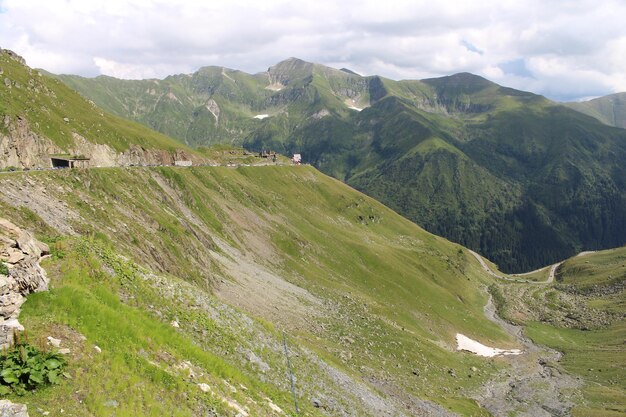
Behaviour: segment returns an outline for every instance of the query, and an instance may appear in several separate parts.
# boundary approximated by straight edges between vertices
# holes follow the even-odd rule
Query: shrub
[[[22,395],[29,391],[41,386],[59,383],[62,372],[66,362],[60,353],[42,352],[35,347],[29,344],[25,335],[21,337],[19,333],[14,333],[14,345],[0,355],[0,395],[6,395],[13,392],[18,395]]]
[[[8,267],[2,262],[0,262],[0,274],[4,275],[8,275],[9,273]]]

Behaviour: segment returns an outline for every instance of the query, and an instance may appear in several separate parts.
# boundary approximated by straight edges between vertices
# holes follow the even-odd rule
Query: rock
[[[10,347],[13,343],[13,334],[17,331],[24,331],[24,327],[19,323],[19,321],[15,318],[0,322],[0,349],[4,349]]]
[[[23,404],[15,404],[10,401],[6,400],[0,400],[0,417],[28,417],[27,406]]]
[[[412,371],[413,375],[419,376],[420,375],[420,371],[417,369],[415,369]]]
[[[70,118],[64,117],[63,120],[64,122],[69,123],[70,120],[68,119]]]
[[[321,401],[318,399],[313,397],[312,402],[313,407],[317,408],[321,408]]]
[[[171,321],[170,325],[175,328],[179,328],[180,327],[179,323],[175,320]]]
[[[261,372],[265,372],[271,369],[269,365],[260,359],[255,353],[251,351],[247,351],[245,354],[245,358],[251,363],[257,366],[257,367]]]
[[[212,391],[209,385],[205,383],[199,383],[197,384],[200,390],[206,393],[211,392],[213,392]]]
[[[94,345],[94,349],[97,353],[101,353],[102,351],[100,347],[96,345]]]
[[[69,354],[71,352],[69,348],[63,348],[58,350],[58,353],[65,355]]]
[[[37,241],[30,233],[21,229],[6,219],[0,217],[0,257],[7,262],[9,269],[7,277],[3,274],[0,278],[0,322],[4,322],[0,327],[0,346],[8,347],[12,342],[14,330],[24,330],[17,321],[12,324],[10,320],[18,317],[20,308],[29,293],[39,291],[46,290],[48,285],[48,279],[45,272],[38,264],[42,254],[50,252],[47,245]]]
[[[25,259],[25,255],[21,251],[12,249],[9,253],[10,253],[8,258],[6,262],[12,264],[16,264],[24,259]]]
[[[51,336],[48,336],[47,338],[48,342],[51,346],[58,347],[56,348],[60,347],[61,341],[60,339],[57,339]]]
[[[119,405],[119,403],[115,400],[109,400],[104,403],[104,406],[113,408],[117,408]]]

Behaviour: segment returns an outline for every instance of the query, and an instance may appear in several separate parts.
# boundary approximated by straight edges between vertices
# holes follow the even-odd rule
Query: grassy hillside
[[[626,93],[618,93],[582,102],[577,102],[565,103],[568,107],[593,117],[608,125],[626,129]]]
[[[626,350],[624,343],[626,336],[626,299],[624,291],[626,279],[626,247],[582,255],[567,260],[558,268],[555,286],[545,286],[501,285],[504,296],[501,313],[510,319],[525,325],[527,334],[536,342],[562,352],[563,356],[560,361],[565,371],[575,376],[584,383],[582,402],[571,412],[575,416],[618,416],[626,414]]]
[[[232,410],[222,397],[248,407],[251,415],[271,415],[266,397],[284,410],[291,410],[280,329],[287,330],[303,415],[399,415],[450,409],[465,415],[487,415],[472,398],[480,385],[506,365],[506,361],[482,359],[454,351],[457,331],[493,346],[514,347],[516,342],[482,313],[487,297],[484,287],[490,280],[463,248],[430,234],[371,199],[309,167],[196,168],[121,168],[3,175],[2,214],[31,229],[53,246],[53,256],[45,265],[53,279],[50,292],[34,295],[26,304],[21,319],[39,345],[51,334],[70,346],[70,378],[63,385],[19,399],[43,409],[69,409],[76,415],[111,415],[152,415],[177,404],[179,415],[195,415],[212,407],[229,416]],[[209,384],[215,394],[205,394],[196,386],[200,382]],[[60,213],[52,208],[59,199],[67,204]],[[325,405],[325,410],[312,407],[315,397]],[[189,378],[189,365],[197,377]]]
[[[161,149],[171,151],[178,149],[192,150],[172,139],[138,124],[107,113],[60,82],[26,66],[8,51],[4,50],[0,55],[3,82],[0,86],[0,116],[4,121],[2,129],[7,130],[9,123],[19,118],[27,120],[30,128],[33,132],[49,139],[61,149],[71,148],[74,144],[73,134],[77,133],[93,143],[107,145],[119,152],[125,151],[133,144],[152,149]]]
[[[509,272],[520,272],[550,264],[585,249],[614,247],[626,243],[626,173],[621,165],[626,156],[626,131],[604,126],[599,121],[534,94],[500,86],[481,77],[465,73],[435,79],[395,81],[376,76],[366,77],[290,58],[254,76],[218,67],[204,68],[193,74],[168,77],[164,80],[125,81],[104,77],[89,79],[61,75],[62,80],[110,110],[194,144],[222,142],[238,144],[252,150],[273,149],[286,154],[301,152],[306,162],[378,199],[427,229],[480,252]]]

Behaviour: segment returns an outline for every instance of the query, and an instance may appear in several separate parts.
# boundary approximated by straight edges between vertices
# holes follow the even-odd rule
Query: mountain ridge
[[[232,79],[226,79],[218,69],[210,78],[197,73],[161,81],[153,96],[130,86],[124,92],[111,81],[101,82],[65,77],[64,81],[101,104],[120,98],[133,106],[131,112],[116,105],[117,112],[193,145],[227,142],[253,150],[272,149],[285,154],[303,153],[305,161],[375,197],[429,230],[455,240],[491,258],[507,271],[522,271],[539,267],[583,250],[623,245],[625,211],[619,208],[626,197],[623,186],[625,174],[612,154],[624,156],[624,130],[609,131],[595,119],[535,94],[504,87],[468,72],[434,79],[396,81],[377,76],[366,77],[292,58],[270,67],[267,74],[275,71],[275,79],[263,74],[228,73]],[[407,183],[420,190],[440,189],[444,196],[429,200],[405,187]],[[436,151],[423,154],[420,142],[437,137]],[[534,238],[546,243],[538,246],[532,244]],[[597,232],[592,231],[591,223],[600,224]],[[460,180],[461,172],[473,181]],[[463,153],[471,162],[457,158]],[[581,207],[598,206],[598,211]],[[171,93],[181,100],[168,99]]]

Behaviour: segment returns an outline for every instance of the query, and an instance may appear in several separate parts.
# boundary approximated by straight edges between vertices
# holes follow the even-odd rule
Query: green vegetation
[[[253,152],[269,148],[283,153],[302,152],[305,161],[375,198],[437,235],[441,235],[483,254],[509,272],[523,272],[551,264],[585,249],[613,247],[626,243],[626,171],[621,164],[626,158],[626,131],[605,126],[598,121],[536,95],[500,86],[468,73],[420,81],[394,81],[375,76],[364,77],[291,58],[278,64],[265,73],[253,75],[216,67],[204,68],[191,75],[170,76],[164,80],[125,81],[106,77],[91,79],[60,75],[60,79],[117,115],[131,118],[193,145],[224,143],[242,145]],[[270,116],[261,120],[253,117],[262,114]],[[359,112],[349,107],[365,108]]]
[[[0,395],[6,395],[13,393],[20,396],[37,388],[52,384],[57,384],[60,382],[65,364],[65,360],[61,354],[49,352],[45,353],[40,351],[35,347],[29,344],[25,334],[16,333],[14,335],[14,343],[8,350],[4,351],[0,355]]]
[[[9,271],[8,268],[4,262],[0,262],[0,274],[4,275],[8,275]]]
[[[26,122],[32,131],[49,139],[62,150],[68,150],[75,145],[74,135],[78,134],[91,143],[105,144],[120,152],[127,150],[132,144],[146,148],[173,151],[180,148],[188,152],[193,152],[184,145],[170,138],[138,124],[107,113],[60,82],[29,68],[10,56],[5,50],[0,55],[0,63],[4,71],[3,80],[7,80],[0,85],[0,113],[3,117],[2,128],[6,134],[9,120],[14,124]]]
[[[460,247],[428,233],[368,197],[308,167],[222,167],[103,169],[43,172],[0,178],[0,185],[6,189],[44,187],[48,193],[28,206],[43,219],[4,204],[2,210],[48,238],[53,256],[44,266],[53,278],[50,292],[31,295],[20,319],[38,341],[49,335],[72,341],[68,384],[29,399],[52,410],[62,409],[108,416],[112,410],[104,404],[117,401],[116,415],[149,415],[176,405],[183,415],[196,415],[209,399],[224,409],[220,396],[232,398],[227,384],[248,386],[233,399],[254,408],[251,398],[262,408],[264,394],[285,410],[290,409],[280,335],[275,329],[287,328],[304,409],[316,416],[311,397],[322,394],[339,402],[336,407],[374,412],[353,389],[377,391],[398,407],[405,394],[428,399],[466,415],[485,414],[469,395],[506,364],[454,351],[457,331],[490,345],[513,348],[516,344],[502,329],[484,317],[483,306],[488,298],[480,288],[491,281]],[[188,359],[218,395],[208,397],[177,366]],[[84,238],[58,239],[51,235],[42,219],[70,226]],[[225,320],[231,314],[221,302],[231,303],[259,320]],[[245,359],[246,348],[263,358],[271,370],[261,373]],[[51,219],[43,201],[65,201],[64,217]],[[346,374],[350,384],[343,385],[319,367],[319,360]],[[251,262],[261,279],[246,280],[247,262]],[[68,404],[74,391],[80,391],[83,403]],[[383,387],[368,382],[378,378],[386,379]],[[177,320],[180,328],[171,328],[170,321]]]
[[[535,342],[563,352],[563,357],[559,363],[560,370],[580,378],[584,386],[582,393],[585,400],[573,409],[573,416],[616,416],[626,414],[626,348],[624,344],[626,337],[626,301],[624,294],[626,279],[626,247],[573,257],[564,262],[558,270],[556,283],[551,286],[501,284],[490,288],[501,316],[525,326],[525,332]]]
[[[626,128],[626,93],[617,93],[583,102],[577,102],[565,103],[568,107],[595,118],[608,125],[621,128]]]
[[[107,244],[95,239],[58,240],[56,251],[65,253],[62,259],[46,265],[49,270],[57,271],[53,278],[54,287],[50,291],[31,295],[21,315],[34,337],[40,340],[47,334],[54,334],[71,347],[67,372],[69,378],[58,388],[20,399],[55,412],[61,409],[73,415],[109,415],[113,409],[118,416],[145,415],[162,415],[164,409],[177,416],[198,415],[209,410],[225,414],[229,408],[220,398],[228,396],[232,401],[244,403],[246,394],[227,394],[228,382],[233,386],[245,385],[250,391],[251,398],[261,402],[266,395],[283,404],[289,399],[285,395],[243,375],[239,370],[201,347],[189,337],[161,322],[151,309],[159,299],[155,289],[146,283],[143,270],[132,263],[117,256]],[[212,386],[212,393],[204,393],[196,384],[202,382]],[[158,309],[168,309],[168,303],[161,297]],[[256,412],[263,415],[262,406],[256,406]],[[81,400],[76,402],[74,393]],[[198,379],[189,376],[196,373]],[[123,299],[133,300],[125,303]]]

